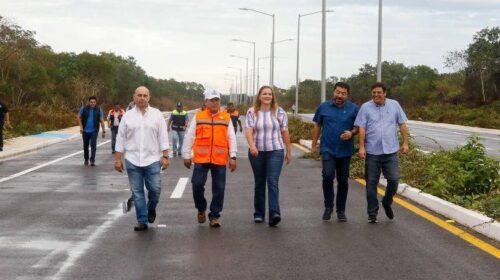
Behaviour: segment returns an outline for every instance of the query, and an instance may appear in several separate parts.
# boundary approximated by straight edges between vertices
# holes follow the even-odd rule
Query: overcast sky
[[[26,29],[36,31],[36,38],[39,42],[50,46],[57,52],[113,52],[119,55],[135,57],[139,65],[150,75],[159,78],[198,82],[227,93],[232,77],[240,72],[226,67],[242,68],[245,76],[245,60],[231,57],[235,55],[249,57],[249,68],[252,67],[252,45],[231,41],[236,38],[256,42],[256,57],[269,57],[272,26],[271,17],[252,12],[237,10],[243,6],[276,15],[276,41],[291,38],[295,40],[277,44],[275,50],[275,85],[285,88],[295,84],[297,31],[297,15],[321,10],[322,0],[141,0],[0,0],[0,14]],[[486,27],[500,26],[500,0],[383,0],[383,60],[402,62],[408,65],[424,64],[443,72],[450,71],[443,66],[443,58],[449,51],[466,48],[475,33]],[[377,30],[378,0],[326,0],[327,8],[336,11],[327,15],[326,23],[327,49],[327,76],[347,77],[358,72],[359,68],[365,63],[375,64],[377,52]],[[321,79],[321,13],[301,18],[300,79]],[[261,59],[260,84],[269,83],[269,59]]]

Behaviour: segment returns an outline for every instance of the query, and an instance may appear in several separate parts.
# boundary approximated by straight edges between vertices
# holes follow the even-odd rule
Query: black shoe
[[[115,151],[112,151],[112,154],[115,154]]]
[[[156,216],[156,210],[154,209],[149,209],[148,212],[148,222],[150,223],[154,223]]]
[[[91,162],[90,164],[91,166],[95,166],[95,162]]]
[[[85,160],[84,163],[85,166],[88,166],[89,165],[89,161],[87,160]]]
[[[269,222],[269,226],[276,226],[281,220],[281,219],[280,215],[276,214],[274,215],[273,215]]]
[[[138,223],[138,225],[134,227],[134,231],[144,231],[148,230],[148,228],[147,224]]]
[[[339,222],[347,222],[347,218],[345,214],[346,213],[340,212],[338,214],[337,212],[337,217]]]
[[[126,208],[127,212],[130,211],[134,202],[133,197],[130,197],[126,202]]]
[[[327,221],[331,219],[331,216],[333,212],[333,208],[325,208],[322,218],[323,220]]]
[[[378,222],[377,219],[376,215],[369,215],[368,219],[368,223],[372,223],[374,224]]]
[[[390,219],[392,220],[394,218],[394,214],[390,205],[385,205],[383,202],[382,204],[385,211],[386,216]]]

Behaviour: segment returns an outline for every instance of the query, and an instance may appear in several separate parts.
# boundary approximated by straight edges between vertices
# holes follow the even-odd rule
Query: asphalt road
[[[499,260],[400,206],[394,206],[396,218],[391,222],[381,213],[377,225],[367,224],[365,194],[363,186],[351,180],[347,208],[348,223],[322,222],[321,166],[318,162],[300,158],[300,151],[294,150],[294,162],[284,168],[280,182],[282,221],[277,228],[253,223],[253,177],[246,153],[247,148],[243,136],[238,132],[239,155],[238,170],[234,173],[228,172],[225,205],[222,215],[222,228],[215,229],[197,223],[190,182],[180,198],[170,198],[180,178],[190,178],[192,171],[184,168],[180,158],[172,158],[170,167],[162,176],[162,192],[156,221],[147,232],[134,232],[135,211],[122,214],[120,203],[130,196],[126,175],[113,172],[113,159],[109,142],[98,148],[96,167],[84,166],[81,153],[28,173],[0,182],[0,279],[270,279],[497,279],[500,274]],[[0,162],[0,179],[80,151],[82,142],[78,140],[60,144],[10,160]]]
[[[480,137],[480,142],[484,145],[488,155],[497,159],[500,159],[500,135],[496,135],[489,133],[480,133],[454,129],[450,128],[439,128],[423,124],[414,124],[412,123],[408,125],[412,139],[419,145],[422,150],[427,151],[434,151],[440,149],[450,150],[466,144],[468,139],[472,135],[476,135]],[[312,121],[314,114],[301,114],[302,118],[307,121]]]

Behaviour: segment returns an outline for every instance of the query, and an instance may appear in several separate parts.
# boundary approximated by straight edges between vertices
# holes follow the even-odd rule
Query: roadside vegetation
[[[415,145],[410,136],[410,150],[408,154],[400,157],[400,168],[401,182],[422,190],[426,192],[461,206],[483,212],[488,216],[500,221],[500,162],[491,158],[486,155],[484,146],[480,142],[477,136],[470,137],[467,144],[454,150],[448,151],[441,150],[428,155],[418,150],[418,146]],[[295,144],[301,139],[312,139],[312,124],[304,122],[297,118],[289,117],[289,128],[292,140]],[[357,156],[358,144],[356,135],[355,140],[355,153],[351,159],[350,176],[356,178],[364,178],[364,161]],[[311,158],[310,154],[306,154],[305,158]]]

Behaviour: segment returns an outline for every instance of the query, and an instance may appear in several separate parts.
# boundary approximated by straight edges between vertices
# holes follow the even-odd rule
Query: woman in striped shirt
[[[279,189],[278,187],[279,179],[284,159],[288,165],[291,160],[291,147],[288,129],[288,122],[286,113],[277,103],[276,98],[270,86],[263,86],[260,89],[253,107],[249,109],[246,115],[246,136],[249,147],[249,158],[254,175],[255,183],[255,187],[254,206],[255,210],[254,217],[254,222],[261,223],[264,221],[265,213],[266,181],[268,188],[269,222],[269,226],[275,226],[281,221],[281,217],[279,203]]]

